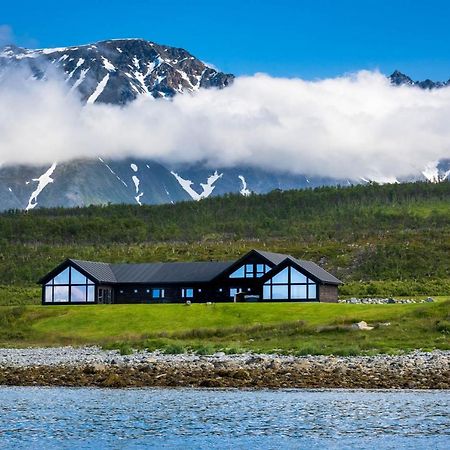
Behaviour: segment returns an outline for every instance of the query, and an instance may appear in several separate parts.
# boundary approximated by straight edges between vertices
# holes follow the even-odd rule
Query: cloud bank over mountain
[[[23,164],[49,164],[79,158],[103,157],[116,159],[129,156],[175,163],[204,162],[212,167],[223,167],[241,165],[318,176],[355,179],[362,177],[382,181],[388,181],[420,172],[430,162],[450,157],[450,89],[425,90],[407,86],[394,86],[380,73],[364,71],[344,77],[314,81],[270,77],[262,74],[246,77],[238,77],[232,85],[224,89],[203,89],[191,94],[178,95],[169,100],[141,96],[124,107],[98,103],[83,105],[75,90],[70,91],[58,74],[47,75],[47,81],[30,80],[30,74],[14,71],[5,73],[0,82],[0,163],[4,165]]]

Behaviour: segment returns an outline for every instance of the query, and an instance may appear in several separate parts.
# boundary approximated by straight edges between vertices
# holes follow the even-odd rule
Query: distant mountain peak
[[[392,84],[399,85],[413,85],[414,81],[408,76],[404,74],[398,70],[396,70],[387,78],[389,78]]]

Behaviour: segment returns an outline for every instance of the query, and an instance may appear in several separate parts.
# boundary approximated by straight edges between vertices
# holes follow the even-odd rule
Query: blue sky
[[[190,0],[152,1],[98,0],[69,2],[48,0],[7,2],[2,5],[0,19],[2,44],[11,36],[17,45],[39,47],[75,45],[111,38],[140,37],[157,42],[185,48],[202,60],[212,63],[224,71],[239,75],[265,72],[275,76],[300,77],[310,79],[336,76],[362,69],[378,69],[387,74],[397,69],[409,74],[415,79],[429,78],[443,80],[450,79],[450,2],[437,0],[430,4],[421,0],[278,0],[234,0],[218,1]]]

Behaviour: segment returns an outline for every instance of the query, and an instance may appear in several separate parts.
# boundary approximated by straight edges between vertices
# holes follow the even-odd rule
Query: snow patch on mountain
[[[26,208],[24,209],[27,211],[36,207],[37,205],[37,200],[39,195],[49,183],[53,183],[55,179],[51,178],[51,177],[57,165],[56,163],[53,163],[51,167],[42,175],[38,178],[32,180],[38,182],[38,185],[35,191],[31,195]]]
[[[136,175],[133,175],[132,178],[135,188],[136,194],[138,194],[134,197],[137,203],[141,206],[143,205],[140,200],[141,196],[142,198],[143,192],[139,192],[140,180]],[[137,172],[137,166],[133,164],[130,166],[135,166]]]
[[[214,183],[221,178],[222,178],[223,174],[223,173],[219,174],[216,170],[213,175],[209,176],[206,184],[200,183],[201,187],[202,187],[203,191],[200,195],[203,196],[200,198],[206,198],[213,192],[214,188],[215,188]]]
[[[139,171],[138,170],[138,166],[136,164],[132,163],[133,164],[130,164],[131,169],[135,172]]]
[[[87,72],[91,69],[89,68],[85,69],[82,69],[79,77],[76,81],[72,86],[70,90],[71,92],[77,89],[85,79]]]
[[[171,172],[171,173],[176,179],[184,190],[190,195],[193,200],[199,201],[201,198],[199,194],[195,191],[191,187],[193,183],[191,180],[188,180],[183,178],[176,173],[172,171]]]
[[[237,177],[241,180],[242,184],[242,187],[240,191],[241,195],[246,196],[247,196],[251,195],[251,191],[247,188],[247,183],[244,176],[240,175]]]
[[[190,180],[183,178],[175,172],[171,171],[171,173],[177,180],[183,189],[190,195],[192,199],[198,201],[204,198],[209,197],[215,188],[214,184],[223,176],[223,173],[219,174],[216,170],[211,176],[209,176],[206,183],[199,183],[202,188],[202,192],[200,193],[196,192],[192,187],[194,183]]]
[[[101,94],[105,88],[109,80],[109,72],[98,84],[95,90],[89,98],[88,97],[87,103],[90,104],[94,103],[98,98]]]
[[[115,72],[116,70],[115,66],[106,58],[103,56],[101,57],[103,65],[105,68],[107,70],[111,72]]]
[[[142,206],[142,204],[140,200],[140,199],[143,195],[144,193],[142,192],[140,193],[136,196],[135,197],[136,202],[140,205],[138,206]]]

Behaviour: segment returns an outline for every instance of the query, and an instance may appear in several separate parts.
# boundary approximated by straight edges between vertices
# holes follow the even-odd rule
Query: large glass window
[[[45,302],[53,302],[53,286],[51,285],[46,285],[45,288]]]
[[[266,282],[263,287],[263,298],[267,300],[317,300],[317,290],[316,283],[294,268],[292,267],[287,267]]]
[[[87,278],[79,272],[76,270],[72,268],[71,271],[71,284],[87,284]]]
[[[93,285],[88,285],[87,290],[87,301],[90,302],[95,302],[95,286]]]
[[[87,301],[86,290],[86,286],[84,285],[76,286],[72,285],[71,288],[71,301],[76,302],[85,302]]]
[[[294,299],[307,299],[307,286],[306,284],[302,285],[297,285],[291,284],[290,288],[291,290],[291,298]]]
[[[245,264],[239,268],[230,275],[230,278],[253,278],[262,276],[270,270],[270,266],[263,264]]]
[[[275,284],[281,284],[288,283],[289,272],[288,274],[289,269],[287,268],[284,269],[273,277],[272,279],[272,283]]]
[[[291,268],[291,283],[307,283],[308,281],[307,277],[306,276],[295,269],[293,268]]]
[[[272,299],[289,299],[288,286],[289,285],[285,284],[283,285],[273,285],[272,288]]]
[[[54,284],[61,285],[68,285],[69,283],[70,270],[71,269],[67,268],[59,274],[54,278]]]
[[[69,286],[55,285],[54,288],[54,302],[68,302],[69,300]]]
[[[245,277],[245,273],[244,266],[243,266],[239,268],[230,275],[230,278],[243,278]]]
[[[45,303],[60,302],[70,302],[74,303],[93,302],[95,301],[95,287],[94,282],[72,267],[68,267],[47,283],[45,287],[44,299]]]

